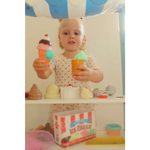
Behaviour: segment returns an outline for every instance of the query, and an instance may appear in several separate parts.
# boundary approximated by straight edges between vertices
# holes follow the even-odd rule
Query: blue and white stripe
[[[26,16],[39,17],[45,17],[57,19],[69,19],[83,17],[93,16],[101,14],[107,11],[108,14],[110,7],[112,12],[112,8],[116,8],[125,0],[39,0],[39,2],[32,6],[29,4],[25,3],[25,14]]]

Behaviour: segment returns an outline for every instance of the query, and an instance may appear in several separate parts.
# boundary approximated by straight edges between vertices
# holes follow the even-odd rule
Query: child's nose
[[[74,34],[71,34],[70,37],[70,39],[73,39],[74,38]]]

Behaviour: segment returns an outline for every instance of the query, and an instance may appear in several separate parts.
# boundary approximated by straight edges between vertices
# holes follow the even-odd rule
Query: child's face
[[[58,37],[62,45],[66,51],[78,51],[82,44],[83,43],[84,43],[85,38],[83,25],[80,19],[70,19],[68,20],[63,20],[61,23],[60,28],[60,32]]]

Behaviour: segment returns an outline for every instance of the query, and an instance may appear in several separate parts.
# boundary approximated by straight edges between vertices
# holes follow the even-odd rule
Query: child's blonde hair
[[[85,44],[87,40],[85,36],[84,44],[83,42],[81,46],[79,49],[80,50],[85,50]],[[63,49],[64,49],[64,48],[60,41],[58,40],[60,48]],[[60,24],[62,20],[66,20],[64,19],[58,19],[58,20]],[[60,33],[60,27],[59,25],[58,33]],[[82,22],[83,24],[83,18],[80,18]]]

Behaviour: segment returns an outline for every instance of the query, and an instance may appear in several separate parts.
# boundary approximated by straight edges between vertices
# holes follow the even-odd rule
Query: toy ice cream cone
[[[72,61],[72,73],[75,72],[79,72],[83,70],[77,69],[76,70],[76,66],[83,65],[84,65],[84,61],[87,61],[87,57],[84,53],[83,51],[80,51],[75,57]]]
[[[75,67],[80,65],[84,65],[84,60],[72,60],[72,72],[79,72],[83,70],[77,69],[79,70],[75,69]]]
[[[49,64],[49,59],[48,61],[45,57],[47,51],[45,50],[38,49],[40,50],[38,50],[39,58],[39,59],[44,60],[46,64]]]
[[[52,45],[49,38],[48,34],[45,34],[44,38],[42,40],[41,39],[37,48],[38,49],[39,59],[43,60],[44,62],[45,63],[49,65],[49,62],[53,59],[54,55],[53,51],[52,50]],[[43,73],[44,75],[44,72]]]
[[[39,44],[37,48],[38,48],[39,59],[44,60],[45,63],[49,65],[49,62],[53,59],[54,55],[53,51],[52,50],[52,45],[49,38],[48,34],[45,34],[44,38],[41,40],[40,40]]]

